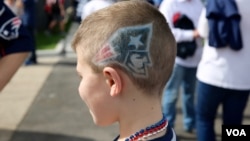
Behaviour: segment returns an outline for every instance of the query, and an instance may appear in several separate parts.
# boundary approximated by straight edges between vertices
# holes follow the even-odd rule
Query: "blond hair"
[[[94,72],[98,73],[102,71],[105,66],[111,66],[115,68],[119,69],[125,72],[130,78],[135,85],[146,93],[150,93],[156,91],[161,94],[163,90],[165,85],[169,78],[172,71],[173,66],[176,53],[176,43],[169,27],[166,20],[162,14],[154,7],[144,1],[138,0],[131,1],[124,1],[115,3],[110,6],[103,9],[97,11],[91,14],[80,24],[79,28],[75,34],[72,44],[73,49],[80,50],[83,55],[81,59],[89,64],[93,68]],[[146,25],[152,25],[152,35],[150,38],[148,53],[151,62],[151,66],[145,66],[147,71],[145,77],[141,77],[132,73],[125,65],[118,61],[111,60],[106,62],[103,66],[93,61],[93,57],[96,56],[103,46],[109,41],[111,37],[114,37],[114,34],[121,29],[129,27],[137,27],[144,26]],[[120,36],[117,33],[115,36]],[[121,39],[122,37],[117,37]],[[120,52],[121,54],[125,52]]]

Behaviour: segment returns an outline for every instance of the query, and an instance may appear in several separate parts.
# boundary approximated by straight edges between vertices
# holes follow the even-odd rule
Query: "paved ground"
[[[109,127],[98,127],[94,125],[86,106],[80,99],[77,90],[79,79],[75,72],[76,58],[69,46],[72,35],[77,27],[77,24],[71,28],[69,36],[59,45],[57,52],[39,52],[38,65],[27,67],[23,66],[14,77],[5,89],[0,93],[0,141],[111,141],[118,133],[118,127],[116,124]],[[180,141],[196,141],[196,137],[195,134],[188,134],[182,131],[182,115],[180,101],[178,104],[178,111],[176,127],[175,129]],[[220,140],[221,130],[221,122],[220,120],[221,114],[220,109],[216,122],[216,132],[219,140]],[[250,124],[250,102],[249,102],[244,119],[244,124]]]

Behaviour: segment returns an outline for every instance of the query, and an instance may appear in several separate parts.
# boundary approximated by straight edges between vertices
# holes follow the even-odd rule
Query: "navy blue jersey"
[[[11,12],[11,10],[2,2],[4,1],[0,1],[0,58],[4,56],[12,53],[25,52],[31,51],[32,47],[31,36],[23,26],[21,20],[21,19]]]

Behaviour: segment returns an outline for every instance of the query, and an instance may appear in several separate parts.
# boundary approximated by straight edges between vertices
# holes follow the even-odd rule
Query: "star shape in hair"
[[[129,45],[134,45],[136,48],[137,50],[139,46],[143,45],[143,44],[140,40],[142,35],[139,35],[135,37],[131,36],[130,37],[130,41],[128,45],[131,46]]]

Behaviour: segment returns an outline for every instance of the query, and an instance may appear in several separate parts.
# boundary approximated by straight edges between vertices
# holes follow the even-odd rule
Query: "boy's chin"
[[[108,123],[103,121],[97,120],[93,118],[93,121],[95,125],[103,127],[111,125],[113,123]]]

